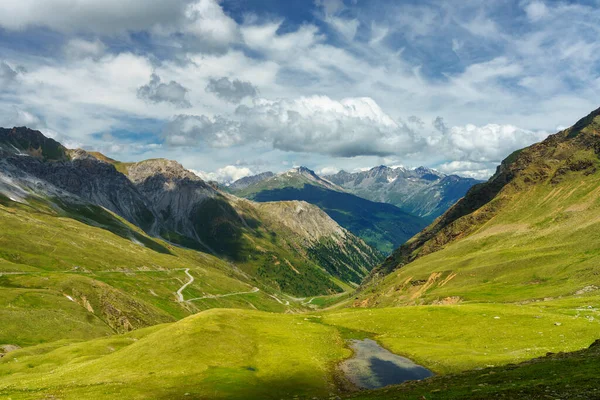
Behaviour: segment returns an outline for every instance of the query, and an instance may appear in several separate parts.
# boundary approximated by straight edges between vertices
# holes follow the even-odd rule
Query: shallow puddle
[[[373,389],[395,384],[399,384],[406,381],[424,379],[434,375],[431,371],[421,366],[416,364],[407,358],[396,355],[383,348],[376,342],[370,339],[362,340],[351,340],[351,347],[354,352],[354,356],[341,364],[341,369],[347,378],[358,387],[366,389]]]

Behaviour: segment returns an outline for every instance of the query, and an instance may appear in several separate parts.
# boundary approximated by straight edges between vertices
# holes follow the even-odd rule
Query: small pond
[[[407,381],[424,379],[434,375],[431,371],[421,366],[416,364],[410,360],[392,353],[380,346],[377,342],[370,339],[362,340],[351,340],[351,347],[354,352],[354,356],[341,364],[341,369],[345,375],[352,383],[361,388],[366,389],[373,389],[401,383]]]

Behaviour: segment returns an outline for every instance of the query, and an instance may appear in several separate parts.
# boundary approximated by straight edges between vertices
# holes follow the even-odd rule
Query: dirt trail
[[[211,299],[227,297],[237,295],[249,294],[258,292],[261,289],[254,287],[251,291],[230,293],[218,295],[208,295],[200,297],[189,299],[185,301],[187,302],[191,302],[196,300],[207,299]]]
[[[185,288],[194,282],[195,279],[194,278],[189,272],[189,268],[188,267],[185,271],[186,275],[191,279],[186,283],[177,291],[178,301],[180,302],[184,302],[184,298],[182,293]]]

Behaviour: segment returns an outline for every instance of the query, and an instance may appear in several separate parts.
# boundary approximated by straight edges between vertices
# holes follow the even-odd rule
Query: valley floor
[[[12,351],[0,360],[0,397],[15,399],[54,398],[58,399],[161,398],[233,399],[330,398],[349,396],[362,399],[393,398],[489,398],[492,392],[513,398],[549,395],[559,399],[564,392],[593,399],[600,358],[597,347],[570,356],[560,355],[518,367],[509,365],[553,353],[575,351],[587,348],[600,336],[600,296],[589,293],[581,296],[523,304],[470,304],[369,309],[349,309],[290,315],[246,310],[216,309],[204,311],[177,322],[159,325],[124,334],[88,341],[59,341]],[[425,381],[376,391],[352,394],[350,386],[336,366],[351,355],[347,339],[367,337],[374,339],[392,352],[405,356],[441,375]]]

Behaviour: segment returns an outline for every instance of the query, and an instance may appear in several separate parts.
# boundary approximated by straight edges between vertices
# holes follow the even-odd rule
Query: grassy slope
[[[357,304],[381,306],[430,303],[440,300],[462,301],[513,302],[572,295],[580,291],[597,290],[600,286],[599,247],[600,207],[600,161],[593,149],[600,141],[600,130],[591,132],[585,132],[574,138],[569,137],[569,131],[562,132],[541,143],[519,153],[508,167],[513,169],[512,178],[492,199],[473,212],[469,213],[440,229],[431,236],[426,230],[398,253],[411,251],[416,260],[397,269],[382,280],[376,278],[361,294]],[[473,202],[478,193],[471,193],[463,202]],[[436,223],[439,225],[452,214],[452,210]],[[385,261],[388,265],[397,260],[398,254]],[[434,233],[436,224],[427,230]],[[483,190],[493,185],[493,180]]]
[[[259,399],[324,398],[342,394],[334,383],[342,383],[334,365],[351,354],[342,339],[353,337],[372,337],[394,352],[407,355],[438,372],[456,372],[471,368],[496,366],[528,359],[550,352],[575,350],[589,346],[599,332],[598,321],[590,322],[587,316],[597,315],[598,310],[578,311],[591,302],[597,305],[597,298],[563,300],[543,305],[479,305],[414,307],[370,310],[346,310],[314,315],[287,315],[241,310],[209,310],[175,323],[157,326],[118,336],[81,343],[62,343],[46,344],[13,352],[0,361],[0,396],[22,399],[54,396],[61,399],[144,398],[179,398],[188,393],[190,398],[230,398]],[[418,393],[462,384],[460,379],[442,380],[425,388],[412,389]],[[544,368],[551,380],[552,369]],[[531,379],[532,375],[524,375],[522,379]],[[475,378],[470,378],[470,390]]]
[[[248,226],[241,229],[244,233],[235,262],[237,266],[260,281],[268,284],[282,291],[295,296],[313,296],[341,292],[347,289],[350,282],[358,284],[374,265],[381,261],[381,256],[361,241],[347,239],[346,246],[350,249],[350,244],[355,245],[349,257],[343,260],[345,265],[340,265],[338,261],[342,260],[325,247],[326,242],[321,246],[310,242],[306,237],[278,221],[279,214],[275,212],[278,208],[295,208],[296,204],[281,202],[270,208],[253,206],[249,201],[234,201],[236,212],[246,220]]]
[[[256,308],[273,311],[282,311],[286,308],[270,297],[264,290],[251,294],[195,301],[191,303],[178,303],[175,293],[189,279],[182,269],[189,268],[196,281],[183,292],[185,299],[202,296],[251,291],[256,284],[234,270],[231,266],[215,257],[171,246],[156,240],[157,245],[168,250],[169,254],[155,251],[103,228],[91,226],[46,210],[10,202],[5,199],[0,205],[0,276],[0,343],[27,345],[67,338],[86,339],[179,319],[203,309],[218,307]],[[148,241],[153,241],[138,231]]]
[[[390,399],[427,399],[431,400],[440,399],[467,399],[472,400],[503,399],[596,399],[600,398],[600,390],[597,379],[600,362],[600,343],[596,342],[587,349],[570,353],[553,354],[516,365],[510,365],[466,372],[460,374],[438,377],[420,382],[414,382],[395,387],[353,395],[348,398],[363,400]]]
[[[305,184],[299,188],[293,185],[281,188],[267,189],[256,191],[257,187],[250,187],[245,190],[251,190],[247,197],[259,202],[290,200],[300,200],[317,205],[339,224],[361,238],[370,245],[376,248],[384,254],[388,254],[395,248],[407,240],[425,226],[425,220],[406,213],[391,204],[377,203],[353,195],[315,186],[310,184]]]
[[[449,245],[442,250],[425,256],[394,272],[374,286],[361,293],[361,301],[364,297],[368,304],[382,306],[419,303],[428,303],[450,297],[459,297],[464,301],[512,302],[570,295],[592,286],[600,287],[600,270],[597,266],[600,249],[599,242],[600,174],[576,176],[558,185],[548,183],[532,187],[525,191],[511,194],[512,201],[504,207],[502,213],[496,216],[467,238]]]
[[[295,396],[327,396],[335,391],[332,372],[334,364],[350,354],[343,346],[343,340],[334,328],[306,321],[303,316],[280,315],[237,310],[210,310],[171,325],[154,327],[123,336],[58,347],[48,345],[14,352],[0,362],[0,396],[9,396],[14,399],[53,396],[65,399],[138,398],[178,398],[187,393],[190,398],[268,399]]]

